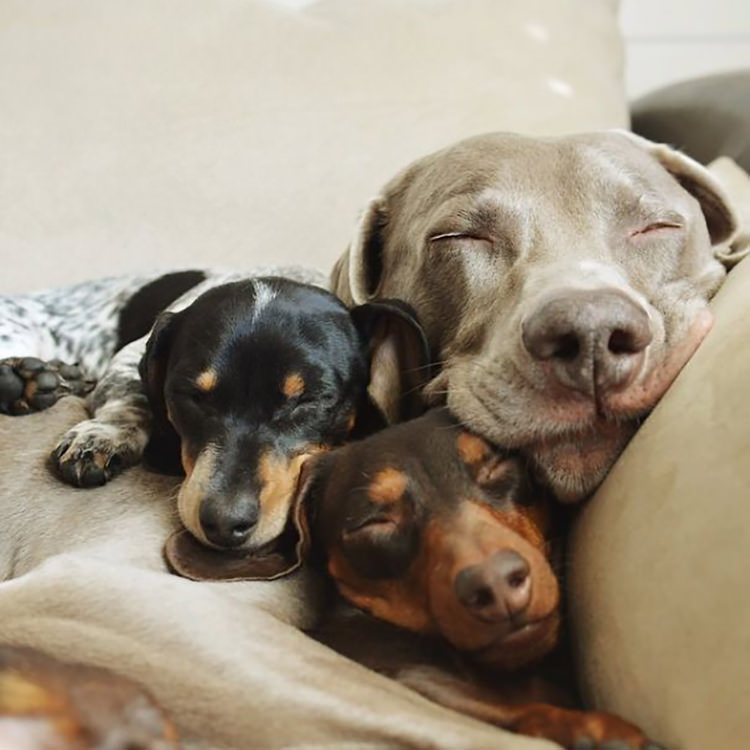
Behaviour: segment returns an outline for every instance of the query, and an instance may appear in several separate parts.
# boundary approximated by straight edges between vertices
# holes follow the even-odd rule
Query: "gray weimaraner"
[[[497,133],[471,138],[419,160],[398,174],[368,206],[354,241],[333,270],[333,289],[350,305],[378,297],[401,298],[416,308],[441,369],[424,391],[431,400],[444,400],[463,422],[497,444],[522,449],[563,502],[586,496],[599,484],[641,420],[657,402],[711,327],[712,317],[706,305],[726,275],[712,248],[732,236],[737,220],[721,188],[706,169],[681,153],[621,131],[544,139]]]

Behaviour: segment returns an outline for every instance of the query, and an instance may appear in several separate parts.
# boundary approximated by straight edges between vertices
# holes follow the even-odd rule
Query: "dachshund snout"
[[[522,624],[523,615],[529,606],[532,592],[531,569],[526,559],[513,550],[503,550],[496,553],[481,563],[470,566],[458,572],[455,581],[456,596],[463,606],[479,619],[489,622],[508,620],[518,624]]]
[[[544,301],[522,323],[522,339],[524,347],[535,360],[550,364],[555,377],[561,385],[594,398],[598,393],[614,392],[622,389],[632,382],[642,367],[645,350],[653,339],[647,313],[642,307],[617,290],[568,290]]]
[[[200,525],[206,538],[210,543],[222,548],[235,548],[244,544],[249,538],[258,521],[259,512],[257,499],[246,494],[229,499],[219,496],[207,497],[202,501],[199,514]]]

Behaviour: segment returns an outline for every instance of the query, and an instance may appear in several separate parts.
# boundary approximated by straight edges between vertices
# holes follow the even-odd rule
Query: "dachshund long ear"
[[[352,309],[351,315],[366,348],[370,373],[368,391],[369,396],[387,422],[391,424],[418,416],[425,408],[421,393],[423,386],[431,379],[429,346],[425,333],[412,309],[401,301],[384,299],[363,304]]]
[[[139,372],[152,414],[152,426],[150,438],[144,456],[147,462],[158,470],[167,473],[177,474],[181,473],[180,454],[180,439],[168,419],[164,391],[168,361],[172,345],[180,320],[179,314],[165,312],[159,315],[153,327],[143,356],[139,364]]]

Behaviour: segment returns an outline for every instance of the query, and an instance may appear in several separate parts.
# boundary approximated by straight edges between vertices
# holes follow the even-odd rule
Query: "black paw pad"
[[[0,410],[3,404],[10,404],[18,399],[22,397],[24,389],[24,381],[13,369],[10,365],[4,363],[0,363]]]
[[[84,395],[93,389],[95,382],[86,378],[79,367],[56,360],[46,362],[34,357],[0,359],[0,413],[20,415],[47,409],[65,395]]]

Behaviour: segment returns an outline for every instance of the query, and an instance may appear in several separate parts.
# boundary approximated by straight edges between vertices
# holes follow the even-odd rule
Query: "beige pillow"
[[[572,547],[570,604],[586,691],[596,706],[626,715],[667,746],[687,750],[746,750],[750,745],[750,409],[747,386],[750,381],[750,260],[743,260],[732,272],[712,305],[717,319],[713,330],[629,446],[581,518]]]
[[[151,267],[226,265],[241,268],[266,262],[311,264],[327,271],[347,244],[359,209],[404,164],[445,144],[479,132],[507,129],[542,135],[625,125],[627,120],[621,76],[622,52],[614,0],[273,0],[130,0],[121,3],[96,0],[6,0],[0,8],[0,90],[2,94],[0,212],[1,261],[0,294]]]

